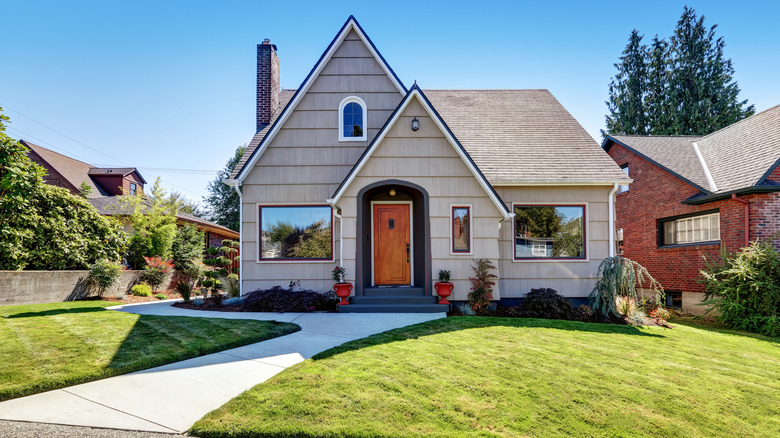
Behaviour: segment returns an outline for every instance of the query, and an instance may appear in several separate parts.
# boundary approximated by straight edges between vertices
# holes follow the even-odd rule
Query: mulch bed
[[[172,306],[185,309],[194,310],[214,311],[229,312],[242,312],[241,305],[215,305],[210,299],[206,299],[203,305],[196,305],[191,302],[186,303],[182,302],[173,303]]]
[[[138,303],[160,301],[159,299],[153,296],[150,297],[136,296],[128,294],[122,299],[117,298],[119,297],[113,296],[105,296],[101,299],[104,301],[109,301],[118,302],[124,304],[133,304]],[[178,299],[182,297],[177,291],[173,290],[169,290],[165,291],[160,291],[156,293],[161,293],[167,296],[167,299]]]

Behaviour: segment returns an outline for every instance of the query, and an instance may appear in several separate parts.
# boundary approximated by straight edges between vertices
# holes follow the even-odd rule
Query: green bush
[[[87,278],[88,284],[97,291],[98,295],[102,297],[105,290],[111,287],[117,283],[120,277],[123,268],[121,264],[115,263],[105,259],[101,259],[94,263],[90,268],[90,272]]]
[[[487,259],[476,259],[473,268],[475,276],[470,278],[472,285],[471,291],[468,295],[469,304],[472,310],[477,313],[482,313],[486,311],[493,297],[492,293],[495,283],[493,280],[499,278],[491,272],[497,268]]]
[[[597,273],[598,279],[594,288],[588,298],[593,312],[608,318],[640,317],[636,306],[639,301],[637,294],[637,286],[641,287],[645,285],[655,293],[655,301],[657,305],[661,305],[664,294],[663,287],[650,274],[644,266],[625,257],[606,257],[599,265]]]
[[[173,241],[172,250],[172,260],[177,270],[184,272],[195,260],[201,260],[205,246],[204,233],[200,231],[193,225],[187,224],[178,228]]]
[[[711,305],[713,310],[717,311],[719,321],[733,329],[744,330],[775,337],[780,336],[780,254],[768,241],[760,242],[755,241],[735,254],[727,254],[724,249],[719,261],[708,260],[706,269],[701,272],[701,281],[705,286],[705,304]]]
[[[152,296],[152,290],[150,285],[141,283],[143,284],[139,284],[132,286],[131,291],[132,295],[136,296],[140,296],[147,297]]]
[[[190,282],[181,280],[177,282],[176,287],[177,290],[182,297],[184,302],[189,302],[191,297],[192,291],[192,287]]]
[[[154,296],[159,300],[164,300],[168,298],[165,294],[159,293],[155,295]]]

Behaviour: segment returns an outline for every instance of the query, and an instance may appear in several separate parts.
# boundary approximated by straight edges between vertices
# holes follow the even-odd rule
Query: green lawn
[[[88,301],[36,305],[0,307],[0,400],[26,395],[144,369],[252,343],[298,331],[299,327],[294,324],[262,321],[180,317],[142,316],[121,312],[106,310],[105,307],[120,304],[115,302]]]
[[[780,435],[780,340],[746,336],[675,324],[673,329],[656,327],[642,328],[549,320],[460,317],[429,322],[380,334],[328,350],[247,391],[196,423],[190,432],[197,436],[339,437],[464,436],[707,437],[764,437]]]

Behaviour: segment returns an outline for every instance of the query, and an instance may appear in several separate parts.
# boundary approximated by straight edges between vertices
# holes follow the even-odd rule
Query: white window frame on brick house
[[[617,194],[628,192],[630,188],[628,184],[623,185],[621,184],[618,189]],[[629,164],[625,164],[621,166],[620,166],[625,175],[630,177],[629,172]]]
[[[339,141],[367,141],[367,136],[368,125],[367,120],[367,107],[364,101],[360,97],[354,96],[348,96],[342,100],[339,106],[339,124],[338,128],[339,132]],[[363,127],[362,132],[362,136],[358,137],[348,137],[344,135],[344,108],[350,103],[356,103],[360,105],[362,109],[362,121]]]
[[[660,247],[664,247],[684,245],[691,245],[712,244],[720,242],[720,216],[718,211],[707,211],[678,217],[668,218],[660,220],[659,229]],[[674,241],[669,242],[670,235],[673,235]],[[707,221],[706,228],[704,222]]]

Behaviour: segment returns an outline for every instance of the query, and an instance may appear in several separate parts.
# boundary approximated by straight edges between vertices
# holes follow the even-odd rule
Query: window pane
[[[663,244],[669,245],[677,243],[676,236],[676,222],[674,221],[663,222],[664,232],[664,237]]]
[[[363,109],[361,105],[352,101],[344,107],[343,114],[343,119],[344,123],[343,130],[343,137],[363,137]]]
[[[260,259],[332,259],[331,207],[325,206],[309,206],[305,207],[279,206],[260,207],[261,247]]]
[[[585,258],[584,213],[584,206],[515,206],[515,258]]]
[[[453,207],[452,228],[452,238],[453,252],[462,252],[466,253],[470,252],[470,216],[468,207]]]
[[[720,240],[719,223],[719,213],[715,213],[711,218],[711,232],[710,239],[713,240]]]

